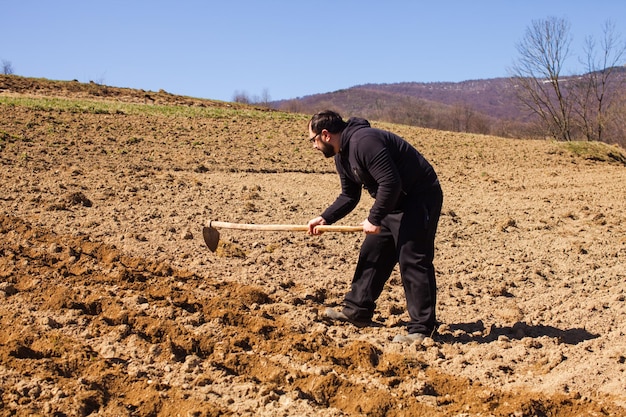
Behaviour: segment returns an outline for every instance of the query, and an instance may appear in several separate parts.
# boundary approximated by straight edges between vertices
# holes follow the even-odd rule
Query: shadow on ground
[[[558,339],[560,343],[575,345],[587,340],[595,339],[600,336],[581,328],[561,329],[553,326],[543,325],[529,325],[524,322],[518,322],[511,326],[501,326],[493,325],[487,330],[484,324],[481,320],[470,323],[463,323],[453,324],[448,326],[448,331],[438,335],[438,339],[442,342],[447,343],[468,343],[472,342],[485,343],[490,343],[498,340],[501,336],[505,336],[511,339],[521,339],[526,337],[537,338],[545,336]]]

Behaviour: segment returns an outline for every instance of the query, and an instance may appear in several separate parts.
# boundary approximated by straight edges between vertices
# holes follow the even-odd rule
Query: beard
[[[329,158],[335,156],[335,152],[333,146],[329,144],[326,142],[321,142],[321,148],[320,150],[326,158]]]

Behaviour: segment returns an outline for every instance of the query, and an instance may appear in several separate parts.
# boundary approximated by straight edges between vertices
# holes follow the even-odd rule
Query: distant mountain
[[[469,105],[476,111],[492,117],[517,119],[521,117],[521,113],[515,99],[514,89],[508,77],[482,80],[472,80],[455,83],[451,82],[422,83],[370,84],[354,87],[355,89],[403,95],[449,106],[462,105]]]
[[[453,131],[463,131],[517,137],[527,135],[532,129],[532,116],[529,110],[521,106],[515,94],[516,87],[509,78],[482,79],[459,82],[436,82],[430,83],[408,82],[389,84],[365,84],[332,92],[273,102],[270,107],[288,111],[311,113],[326,109],[332,109],[340,112],[344,117],[359,116],[374,120],[386,121]],[[626,67],[615,68],[616,78],[626,81]],[[621,82],[622,86],[626,87],[626,82]],[[621,97],[626,96],[626,90]]]
[[[341,113],[345,117],[358,116],[370,119],[446,130],[504,134],[493,130],[504,121],[526,122],[528,115],[519,108],[514,93],[514,88],[506,77],[483,80],[474,80],[455,83],[449,82],[424,83],[412,82],[389,84],[365,84],[328,93],[312,95],[289,100],[273,102],[271,106],[280,110],[309,113],[331,108]]]

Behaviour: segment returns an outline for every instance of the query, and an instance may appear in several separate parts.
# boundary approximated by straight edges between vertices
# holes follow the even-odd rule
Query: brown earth
[[[340,187],[332,165],[305,141],[307,117],[171,95],[85,84],[0,76],[0,415],[111,416],[613,416],[626,415],[626,170],[623,149],[598,145],[606,158],[575,156],[565,144],[450,133],[374,123],[402,134],[431,160],[440,174],[446,198],[437,241],[440,332],[420,347],[391,343],[407,318],[397,270],[380,299],[375,317],[380,326],[361,329],[327,322],[319,315],[326,307],[338,305],[349,284],[362,235],[355,233],[308,236],[303,233],[223,230],[219,250],[213,254],[202,243],[201,228],[209,219],[234,222],[304,224],[333,200]],[[357,224],[364,219],[372,199],[367,198],[342,224]]]

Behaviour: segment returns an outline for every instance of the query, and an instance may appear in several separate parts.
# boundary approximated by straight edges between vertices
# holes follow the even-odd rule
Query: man
[[[350,291],[345,295],[342,311],[327,309],[324,315],[331,320],[348,322],[360,327],[371,324],[376,302],[395,265],[399,264],[409,314],[408,335],[402,334],[396,336],[393,342],[420,343],[435,331],[436,283],[433,263],[435,236],[442,205],[443,195],[436,173],[430,163],[412,146],[399,136],[387,131],[372,128],[366,119],[350,118],[346,123],[337,112],[325,111],[313,115],[309,123],[309,138],[315,149],[319,150],[327,157],[333,157],[341,182],[341,194],[323,213],[308,222],[308,234],[318,235],[316,226],[333,223],[344,217],[355,208],[361,198],[361,188],[366,189],[375,200],[366,219],[362,223],[365,236],[360,252]]]

